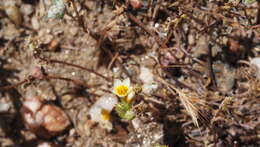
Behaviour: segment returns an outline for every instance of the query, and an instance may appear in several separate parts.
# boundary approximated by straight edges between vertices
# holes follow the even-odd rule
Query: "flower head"
[[[105,128],[106,129],[111,130],[112,128],[113,127],[111,121],[110,123],[110,119],[111,115],[110,114],[112,110],[118,102],[117,96],[109,94],[108,95],[104,95],[100,98],[90,107],[89,114],[92,120],[99,123],[101,127]]]
[[[117,79],[116,79],[114,83],[113,93],[120,97],[125,97],[131,92],[132,88],[130,84],[130,79],[128,78],[122,81]]]

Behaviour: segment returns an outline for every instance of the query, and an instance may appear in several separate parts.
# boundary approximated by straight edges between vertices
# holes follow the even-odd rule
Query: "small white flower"
[[[89,113],[91,117],[91,120],[98,122],[102,128],[104,128],[108,130],[111,130],[112,128],[113,127],[111,122],[110,121],[110,112],[104,109],[103,109],[97,105],[95,105],[91,107]]]
[[[105,95],[103,96],[94,103],[91,107],[89,113],[91,117],[92,120],[99,122],[105,121],[109,120],[110,116],[110,113],[114,107],[118,102],[117,98],[113,95],[112,95],[108,94],[110,95]]]
[[[91,120],[98,122],[100,125],[100,126],[109,130],[113,129],[112,128],[112,123],[110,121],[110,113],[115,106],[118,102],[117,97],[114,95],[108,94],[110,95],[105,95],[98,99],[91,107],[89,111],[90,117],[91,115]]]
[[[117,79],[116,79],[114,83],[113,92],[115,94],[120,97],[125,97],[132,91],[131,82],[130,84],[130,79],[128,78],[122,81]]]

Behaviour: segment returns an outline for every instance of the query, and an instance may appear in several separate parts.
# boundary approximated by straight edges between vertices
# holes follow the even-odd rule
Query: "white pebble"
[[[5,112],[7,111],[11,108],[11,104],[9,103],[0,103],[0,112]]]
[[[25,15],[27,15],[27,16],[32,14],[34,10],[34,7],[32,5],[28,4],[24,4],[20,6],[22,7],[20,8],[22,13]]]
[[[260,79],[260,57],[256,57],[254,58],[249,62],[252,64],[256,65],[257,69],[258,69],[257,74],[258,79]]]
[[[40,27],[40,23],[37,17],[35,16],[31,18],[31,22],[32,26],[35,30],[38,30]]]
[[[135,118],[131,121],[133,126],[135,130],[137,130],[141,127],[142,123],[140,119],[136,118]]]
[[[37,147],[53,147],[55,146],[48,142],[43,142],[39,144],[38,143]]]
[[[154,27],[157,28],[159,27],[159,23],[155,23]]]
[[[149,95],[150,94],[151,94],[157,90],[158,86],[154,80],[153,74],[151,70],[145,67],[141,67],[141,72],[139,77],[143,83],[142,93],[143,91],[144,93]]]
[[[27,100],[23,103],[24,106],[34,113],[36,113],[39,108],[41,107],[42,103],[38,98],[33,98],[35,99]]]
[[[140,68],[141,72],[139,76],[140,80],[144,83],[150,83],[154,82],[153,75],[153,74],[150,69],[147,68],[143,66]]]
[[[146,94],[151,94],[157,90],[158,86],[156,83],[147,83],[143,85],[143,87],[142,92]]]

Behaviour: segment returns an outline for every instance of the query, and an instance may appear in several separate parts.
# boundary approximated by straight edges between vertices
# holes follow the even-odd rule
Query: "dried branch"
[[[47,62],[48,63],[53,63],[62,64],[74,67],[87,71],[96,75],[104,79],[109,82],[111,81],[111,78],[109,78],[91,69],[86,68],[79,65],[74,64],[65,62],[66,61],[61,61],[53,59],[46,59],[42,57],[37,57],[43,61]]]

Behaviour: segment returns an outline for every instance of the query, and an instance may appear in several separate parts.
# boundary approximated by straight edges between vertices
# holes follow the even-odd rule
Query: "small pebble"
[[[17,25],[15,26],[20,26],[22,23],[22,18],[23,18],[21,13],[18,7],[14,4],[5,4],[5,12],[10,19]]]
[[[21,9],[21,11],[24,15],[28,16],[32,14],[34,10],[34,7],[32,5],[28,4],[23,4],[20,9]]]
[[[256,57],[254,58],[249,62],[252,64],[256,66],[258,70],[257,72],[257,76],[259,80],[260,78],[260,57]]]
[[[31,19],[31,22],[32,26],[35,30],[39,30],[40,26],[40,24],[38,18],[35,16],[34,15]]]
[[[59,46],[59,42],[58,41],[54,39],[53,41],[52,39],[48,45],[48,50],[51,51],[57,51],[57,50]]]
[[[139,77],[143,83],[152,83],[154,81],[153,76],[153,74],[150,69],[147,68],[142,66],[140,69],[141,72]]]
[[[0,103],[0,114],[2,112],[6,112],[11,108],[11,104],[9,103]]]
[[[137,9],[141,7],[142,5],[141,1],[139,0],[129,0],[130,5],[135,9]]]

